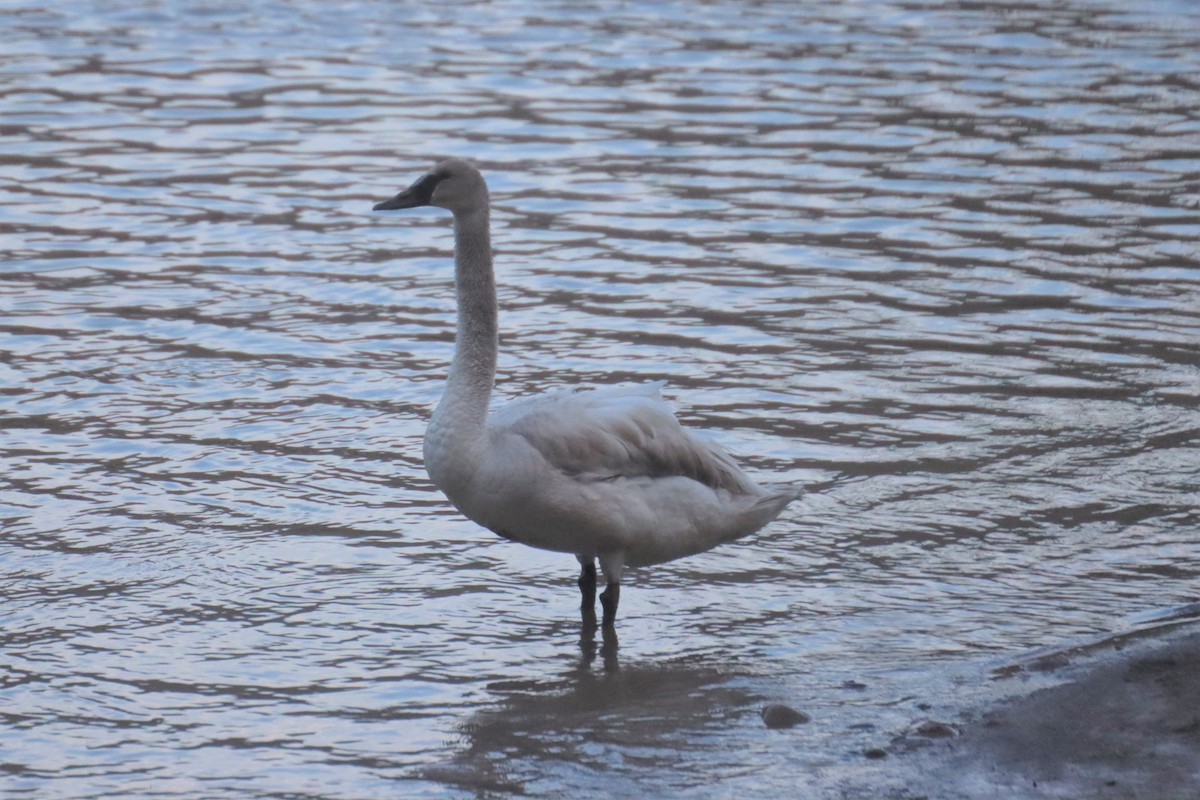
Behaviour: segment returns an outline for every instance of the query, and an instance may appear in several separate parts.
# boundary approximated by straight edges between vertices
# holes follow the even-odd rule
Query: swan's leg
[[[617,608],[619,603],[620,591],[620,584],[609,582],[605,590],[600,594],[600,600],[603,610],[603,624],[606,626],[611,626],[615,623]]]
[[[624,553],[615,554],[601,554],[600,563],[608,586],[600,595],[600,599],[603,610],[603,625],[612,626],[615,622],[620,595],[620,583],[624,568]]]
[[[591,556],[577,555],[577,559],[582,567],[578,582],[581,593],[581,611],[594,610],[596,595],[596,571],[595,558]]]

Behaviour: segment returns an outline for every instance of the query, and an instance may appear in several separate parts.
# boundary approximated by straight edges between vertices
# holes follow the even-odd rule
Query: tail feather
[[[793,487],[766,487],[770,493],[755,502],[755,508],[769,509],[769,515],[767,521],[774,518],[778,514],[788,505],[803,495],[803,490]]]
[[[786,506],[804,495],[804,490],[798,487],[789,485],[770,485],[762,487],[767,493],[756,504],[772,504],[779,503],[778,510],[782,510]]]
[[[776,518],[788,504],[802,496],[803,491],[794,487],[770,486],[764,488],[766,493],[751,504],[740,514],[741,522],[724,541],[728,541],[754,533]]]

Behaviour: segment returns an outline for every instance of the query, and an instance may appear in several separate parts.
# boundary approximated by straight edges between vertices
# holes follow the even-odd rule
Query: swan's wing
[[[761,492],[724,450],[687,432],[659,396],[660,383],[636,386],[575,392],[558,392],[508,404],[494,414],[490,425],[498,433],[520,436],[557,470],[581,480],[613,480],[623,478],[680,476],[735,493],[756,494]]]

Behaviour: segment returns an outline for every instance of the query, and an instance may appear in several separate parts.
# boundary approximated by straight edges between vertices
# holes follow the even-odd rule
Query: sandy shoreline
[[[880,794],[887,797],[970,798],[1134,798],[1153,800],[1200,797],[1200,625],[1193,620],[1111,638],[1095,644],[1045,654],[993,671],[992,679],[998,682],[1047,673],[1063,682],[1021,695],[1019,690],[989,708],[967,714],[947,730],[897,737],[888,753],[893,776],[902,777],[902,786],[892,784]]]

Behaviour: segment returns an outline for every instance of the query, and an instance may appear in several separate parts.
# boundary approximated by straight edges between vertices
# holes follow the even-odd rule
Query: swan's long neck
[[[477,439],[483,431],[495,375],[497,346],[497,306],[490,239],[488,209],[485,203],[479,210],[455,215],[455,282],[457,298],[457,320],[455,350],[444,393],[434,414],[433,423],[446,425],[452,437],[461,441]]]

